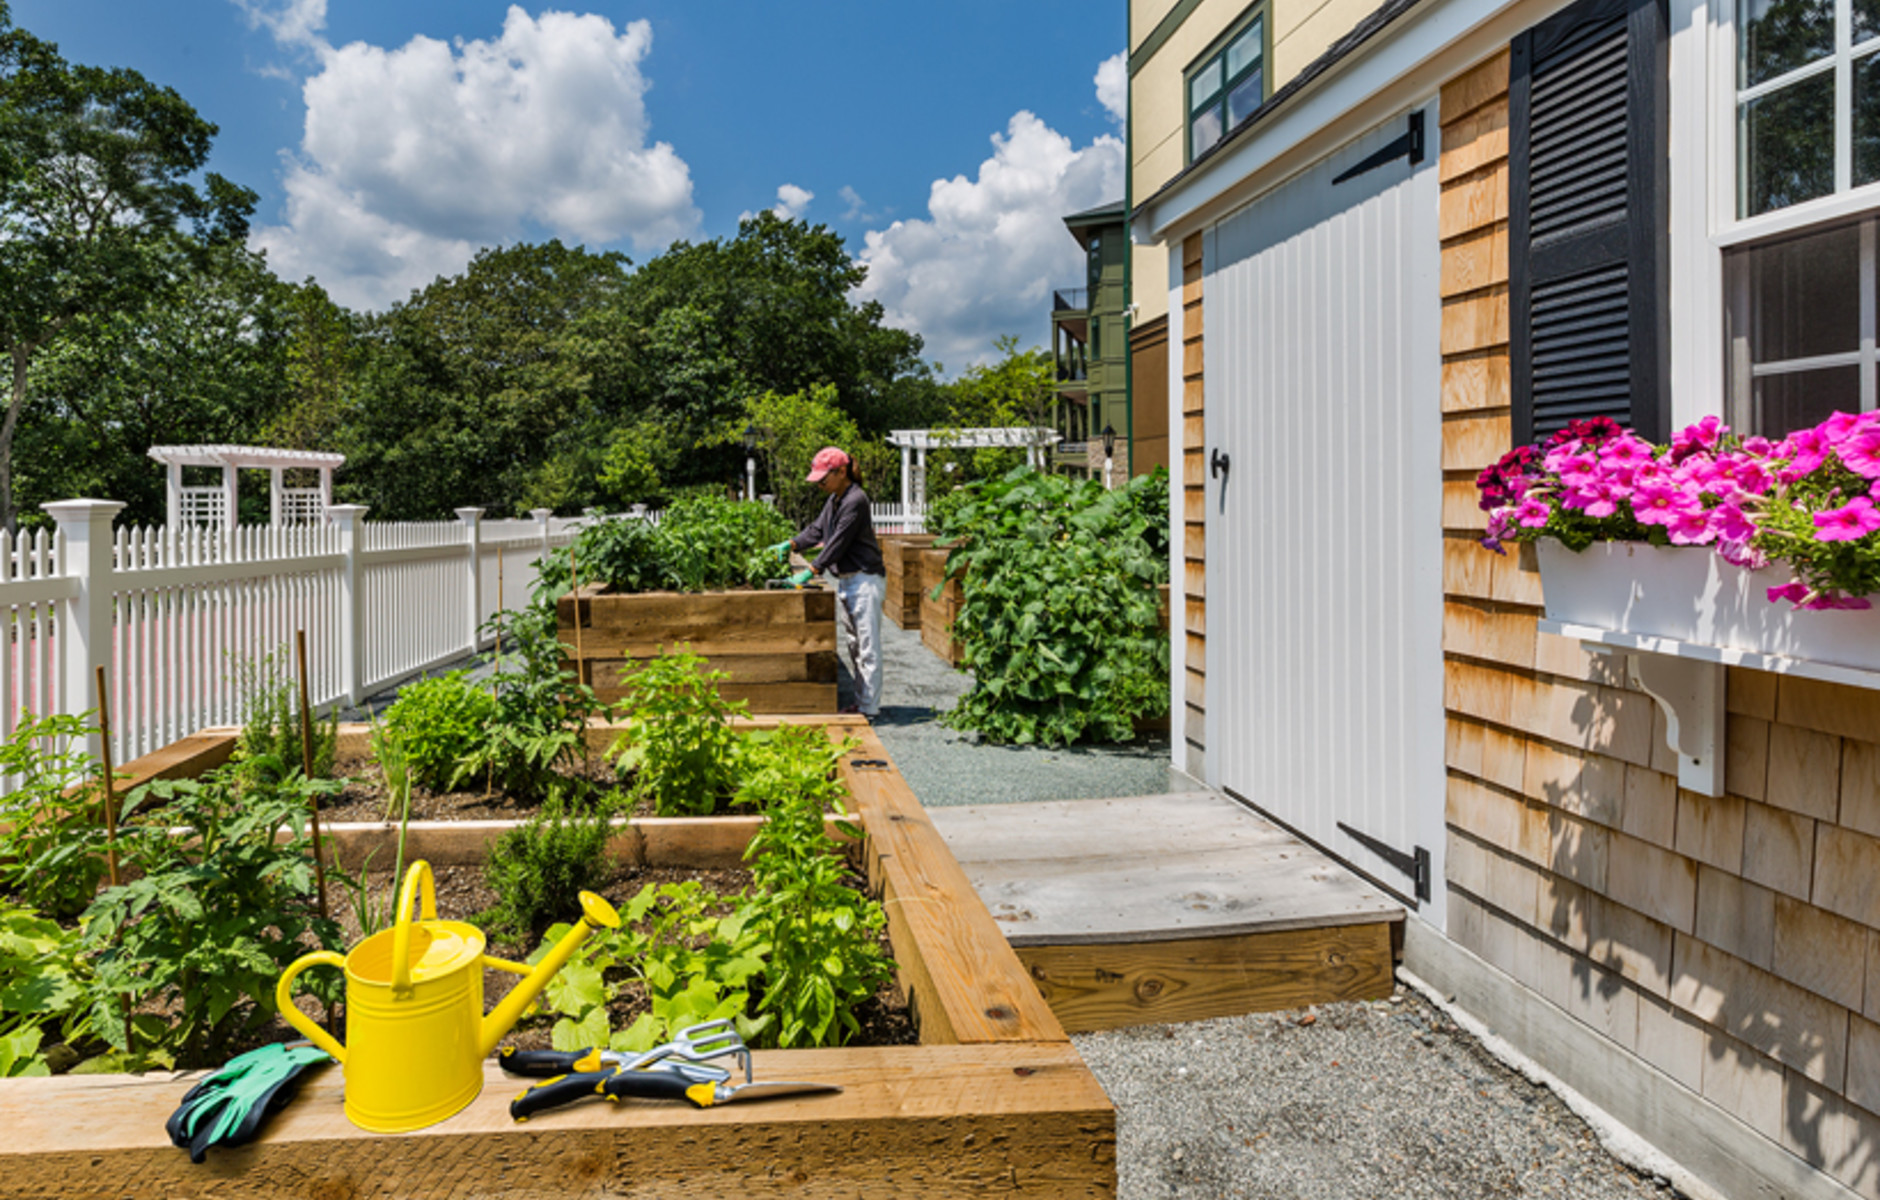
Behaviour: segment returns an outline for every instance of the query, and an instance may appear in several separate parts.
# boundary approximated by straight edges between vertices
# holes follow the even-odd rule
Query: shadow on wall
[[[1743,880],[1737,871],[1702,865],[1692,859],[1739,798],[1717,800],[1676,791],[1675,776],[1606,758],[1554,751],[1530,742],[1530,754],[1557,754],[1550,777],[1537,789],[1547,807],[1539,814],[1529,799],[1530,837],[1544,819],[1546,842],[1537,913],[1548,933],[1574,951],[1565,995],[1540,989],[1580,1020],[1602,1031],[1804,1159],[1868,1195],[1880,1189],[1880,1122],[1842,1098],[1850,1076],[1847,1008],[1775,974],[1776,906],[1807,906]],[[1624,660],[1615,657],[1611,674],[1573,704],[1572,723],[1592,745],[1615,725]],[[1855,990],[1864,983],[1865,961],[1841,965]],[[1664,738],[1662,714],[1654,727],[1654,755]],[[1741,855],[1740,816],[1734,827]],[[1849,1006],[1862,1006],[1857,989]]]

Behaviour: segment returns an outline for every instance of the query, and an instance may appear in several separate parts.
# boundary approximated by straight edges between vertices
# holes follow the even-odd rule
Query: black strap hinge
[[[1431,858],[1427,849],[1417,845],[1410,854],[1397,849],[1342,822],[1338,822],[1336,827],[1396,869],[1413,879],[1414,893],[1420,902],[1431,901]]]
[[[1409,113],[1406,132],[1333,179],[1333,186],[1405,156],[1413,167],[1422,162],[1425,154],[1424,116],[1422,109]]]

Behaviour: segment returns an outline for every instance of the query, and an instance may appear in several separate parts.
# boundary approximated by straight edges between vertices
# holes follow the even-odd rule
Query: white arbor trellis
[[[1045,427],[984,427],[953,429],[893,430],[886,439],[887,444],[900,449],[902,461],[901,482],[901,503],[903,511],[910,511],[911,506],[924,507],[926,500],[926,455],[929,450],[1007,448],[1026,450],[1027,464],[1040,469],[1044,466],[1048,449],[1062,439],[1060,433]]]
[[[321,523],[332,506],[332,474],[345,460],[344,454],[234,445],[180,445],[151,447],[148,456],[167,465],[166,527],[176,529],[197,525],[228,527],[238,523],[239,470],[264,469],[271,471],[270,525],[304,525]],[[221,469],[222,481],[219,486],[184,486],[183,469],[191,466]],[[311,488],[285,488],[284,471],[297,468],[318,470],[319,486]]]

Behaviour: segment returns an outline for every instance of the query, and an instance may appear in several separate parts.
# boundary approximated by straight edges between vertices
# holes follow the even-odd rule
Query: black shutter
[[[1510,79],[1510,315],[1514,444],[1526,444],[1578,418],[1607,415],[1655,442],[1669,435],[1667,262],[1666,19],[1661,0],[1583,0],[1513,40]]]

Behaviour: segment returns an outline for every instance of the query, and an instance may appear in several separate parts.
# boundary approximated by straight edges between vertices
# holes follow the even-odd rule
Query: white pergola
[[[1026,452],[1028,465],[1042,469],[1046,461],[1046,450],[1062,439],[1060,433],[1045,427],[985,427],[954,429],[893,430],[885,440],[888,445],[900,448],[902,461],[901,482],[901,501],[905,512],[910,504],[924,504],[926,496],[926,453],[932,449],[1023,448]]]
[[[311,524],[323,520],[332,503],[332,473],[346,460],[343,454],[233,445],[152,446],[149,456],[167,466],[167,525],[172,528],[193,524],[231,526],[238,521],[238,477],[240,469],[265,469],[271,471],[271,524]],[[220,468],[223,482],[217,487],[185,487],[182,470],[189,466]],[[283,472],[297,467],[318,470],[320,484],[313,488],[284,488]]]

